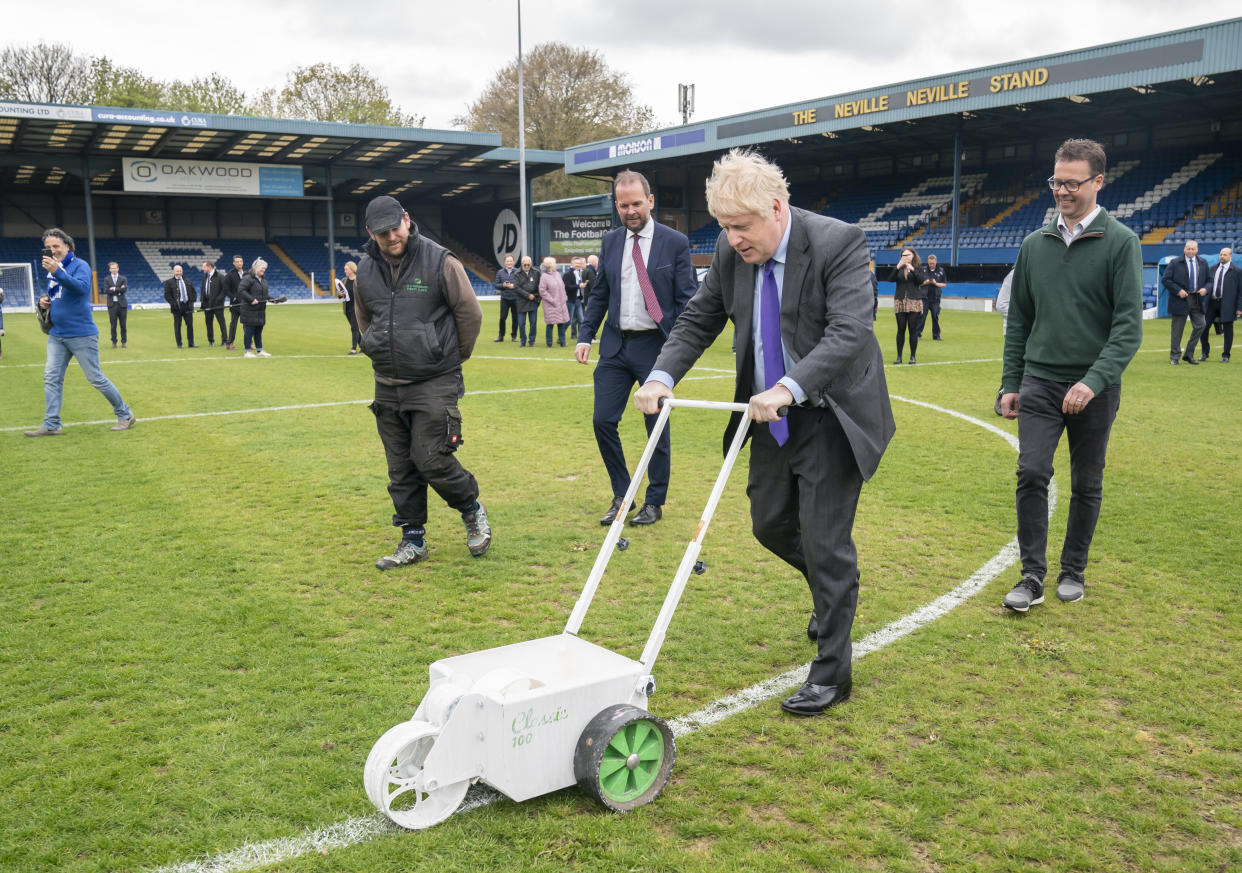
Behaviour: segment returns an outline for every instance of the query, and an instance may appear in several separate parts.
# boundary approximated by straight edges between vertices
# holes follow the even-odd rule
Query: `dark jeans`
[[[527,312],[514,314],[518,324],[521,342],[525,345],[528,342],[527,327],[529,323],[529,344],[533,346],[537,338],[537,310],[533,309]]]
[[[516,309],[516,300],[508,299],[502,297],[500,303],[500,314],[498,338],[503,340],[505,332],[506,321],[510,313],[512,313],[513,319],[512,324],[511,337],[516,337],[517,332],[518,322],[520,317]]]
[[[559,345],[565,346],[566,331],[568,323],[562,323],[555,326],[557,330],[558,340]],[[546,342],[548,347],[551,347],[553,343],[553,324],[546,324]]]
[[[218,306],[203,310],[203,314],[205,319],[207,336],[210,344],[214,344],[215,340],[214,333],[214,323],[218,322],[220,330],[220,340],[222,345],[226,344],[227,340],[227,332],[222,308]]]
[[[1061,409],[1064,398],[1073,383],[1060,383],[1028,376],[1021,383],[1019,405],[1019,450],[1016,497],[1018,539],[1023,575],[1033,575],[1042,580],[1047,573],[1048,503],[1048,486],[1054,472],[1053,459],[1063,431],[1068,437],[1071,471],[1071,494],[1064,542],[1060,560],[1061,570],[1084,574],[1090,546],[1101,508],[1103,475],[1110,432],[1120,402],[1120,383],[1098,393],[1079,414],[1066,414]]]
[[[429,485],[452,508],[462,512],[472,511],[479,494],[476,478],[460,464],[454,453],[461,442],[461,415],[456,403],[465,391],[460,372],[422,383],[405,386],[376,385],[376,398],[370,407],[376,418],[378,432],[386,455],[389,479],[388,490],[394,505],[393,525],[400,527],[424,526],[428,518],[427,491]]]
[[[256,351],[263,349],[262,339],[263,325],[252,325],[243,323],[243,335],[244,339],[243,346],[246,349],[251,349],[253,344],[253,349]]]
[[[581,300],[576,299],[567,303],[572,337],[577,339],[578,331],[583,315],[583,304]]]
[[[111,339],[111,343],[115,346],[117,342],[118,330],[118,321],[120,326],[120,340],[123,344],[127,342],[127,316],[128,312],[127,307],[119,304],[109,303],[108,310]]]
[[[939,339],[941,335],[939,316],[941,309],[940,299],[924,301],[924,310],[918,324],[917,335],[921,338],[929,314],[931,315],[933,326],[933,339]]]

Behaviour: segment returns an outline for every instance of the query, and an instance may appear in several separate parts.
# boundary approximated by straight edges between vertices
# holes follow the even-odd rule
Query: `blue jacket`
[[[92,272],[88,263],[76,256],[70,251],[52,277],[47,294],[52,299],[50,309],[52,324],[50,334],[63,338],[97,335],[99,331],[92,318],[91,293]]]
[[[602,239],[599,268],[593,284],[589,289],[578,337],[579,344],[590,343],[600,333],[600,359],[611,357],[619,352],[622,342],[620,323],[621,273],[628,229],[623,226],[609,231]],[[678,231],[656,222],[646,268],[663,317],[658,326],[665,336],[669,335],[674,323],[696,292],[698,285],[691,259],[688,238]]]

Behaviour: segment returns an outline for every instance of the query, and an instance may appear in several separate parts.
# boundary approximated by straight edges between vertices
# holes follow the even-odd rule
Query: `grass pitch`
[[[140,419],[132,432],[109,433],[110,409],[73,366],[67,374],[63,437],[28,440],[19,431],[41,423],[43,342],[32,315],[9,313],[0,364],[0,798],[0,870],[88,872],[161,869],[372,814],[360,780],[373,741],[420,701],[433,659],[559,632],[602,543],[609,486],[592,437],[590,369],[573,363],[570,350],[490,343],[497,308],[485,303],[485,333],[465,371],[463,463],[478,477],[496,538],[487,557],[469,557],[459,517],[432,497],[429,562],[383,575],[372,563],[395,545],[381,449],[369,411],[369,361],[345,355],[349,331],[338,306],[278,307],[264,334],[272,359],[173,346],[168,313],[133,312],[128,349],[102,351],[104,368]],[[1216,871],[1242,868],[1242,622],[1239,524],[1241,365],[1168,366],[1168,321],[1147,322],[1144,346],[1125,375],[1084,601],[1013,615],[999,607],[1016,567],[945,618],[856,663],[854,699],[821,719],[790,719],[771,701],[681,739],[674,777],[658,802],[625,816],[608,815],[571,789],[516,805],[502,800],[418,833],[390,831],[351,846],[307,853],[264,869],[284,871],[742,870],[1043,871]],[[894,399],[898,435],[862,497],[856,530],[862,573],[856,640],[931,601],[975,572],[1013,538],[1014,450],[1000,437],[962,419]],[[750,537],[741,461],[703,547],[708,573],[692,577],[657,664],[653,712],[672,719],[808,661],[806,586]],[[637,658],[719,465],[723,416],[686,409],[673,417],[673,479],[665,519],[613,558],[582,636]],[[888,367],[891,394],[964,413],[1017,432],[990,413],[1000,372],[1000,316],[945,311],[945,342],[923,342],[917,366]],[[678,394],[729,400],[733,363],[726,332]],[[1052,574],[1069,498],[1067,455],[1057,462],[1061,498],[1049,530]],[[632,465],[644,441],[639,415],[627,412],[622,431]],[[895,356],[891,313],[877,322],[887,361]]]

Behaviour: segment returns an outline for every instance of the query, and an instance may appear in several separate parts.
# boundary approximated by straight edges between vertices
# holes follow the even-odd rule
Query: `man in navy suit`
[[[643,175],[626,169],[614,181],[614,201],[623,226],[609,231],[602,240],[598,273],[590,289],[574,355],[580,364],[588,364],[592,342],[604,321],[600,341],[600,359],[594,372],[594,401],[593,424],[598,446],[610,479],[614,499],[600,524],[613,524],[631,480],[617,428],[634,385],[645,382],[675,322],[697,288],[687,236],[654,221],[650,214],[655,201],[648,182]],[[652,524],[660,519],[667,492],[670,467],[670,435],[666,427],[648,466],[648,486],[642,508],[629,520],[632,525]],[[647,414],[644,421],[649,434],[658,416]]]
[[[1224,346],[1221,363],[1229,363],[1233,340],[1234,322],[1242,316],[1242,273],[1236,265],[1232,265],[1232,248],[1226,247],[1221,250],[1219,263],[1211,272],[1206,299],[1209,305],[1209,312],[1219,319],[1224,337]]]
[[[1198,255],[1197,241],[1189,240],[1184,244],[1184,257],[1173,260],[1166,267],[1162,282],[1169,293],[1168,310],[1172,317],[1171,332],[1170,363],[1176,365],[1181,359],[1192,365],[1198,364],[1192,353],[1205,327],[1204,302],[1209,276],[1209,269],[1206,261]],[[1187,316],[1191,319],[1192,334],[1183,354],[1180,344]]]

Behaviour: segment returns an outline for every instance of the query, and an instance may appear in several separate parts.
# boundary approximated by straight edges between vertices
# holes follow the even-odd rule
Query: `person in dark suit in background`
[[[539,284],[540,272],[533,267],[533,262],[531,256],[523,256],[521,260],[521,269],[515,273],[515,318],[518,322],[521,345],[535,347],[537,313],[540,306]]]
[[[218,322],[220,330],[221,346],[227,346],[227,332],[223,312],[225,296],[222,275],[211,260],[203,260],[201,267],[203,274],[200,298],[200,307],[205,319],[209,346],[214,346],[214,332],[213,323]]]
[[[231,315],[227,336],[226,349],[235,350],[235,337],[241,311],[241,305],[238,295],[238,290],[245,273],[243,258],[239,254],[232,257],[233,268],[224,277],[224,288],[226,297]]]
[[[570,269],[564,272],[562,277],[566,295],[566,304],[569,317],[569,323],[572,339],[576,339],[582,315],[582,301],[585,297],[586,285],[583,278],[585,267],[585,259],[580,256],[572,257]]]
[[[594,432],[613,492],[611,505],[600,521],[604,526],[614,523],[631,480],[617,428],[634,385],[645,381],[673,325],[697,289],[687,236],[651,219],[654,197],[646,177],[626,169],[614,180],[614,199],[623,227],[615,228],[602,237],[599,270],[590,291],[575,350],[575,359],[584,366],[589,360],[592,341],[600,330],[600,359],[594,371]],[[642,508],[629,520],[632,525],[652,524],[661,518],[669,481],[671,439],[666,426],[648,467],[648,485]],[[649,435],[658,416],[648,413],[644,421]]]
[[[795,715],[816,715],[848,699],[851,692],[851,630],[857,602],[859,574],[852,529],[862,483],[873,475],[895,430],[880,349],[867,305],[872,303],[866,234],[856,226],[790,206],[787,182],[779,168],[754,152],[735,148],[716,162],[706,185],[708,211],[722,226],[709,271],[702,286],[676,324],[647,381],[634,397],[637,408],[652,413],[731,320],[737,335],[735,402],[748,403],[747,415],[753,422],[748,486],[753,533],[761,544],[805,576],[815,606],[807,632],[818,646],[805,685],[780,705]],[[726,432],[727,445],[741,417],[735,413]]]
[[[1212,270],[1207,288],[1206,298],[1209,302],[1210,310],[1219,319],[1224,337],[1224,345],[1221,362],[1229,363],[1234,331],[1234,322],[1242,316],[1242,272],[1236,265],[1232,265],[1232,249],[1227,247],[1221,250],[1219,263]],[[1208,351],[1208,346],[1205,338],[1203,349],[1205,358]]]
[[[504,266],[497,271],[493,284],[500,297],[500,311],[498,336],[493,342],[503,342],[507,318],[511,312],[513,319],[511,323],[511,341],[516,340],[518,325],[518,315],[516,307],[515,275],[516,271],[513,255],[505,255]]]
[[[937,264],[937,255],[929,254],[922,270],[924,299],[923,312],[918,323],[917,337],[921,339],[929,314],[933,323],[933,341],[942,340],[939,318],[941,309],[941,296],[947,284],[945,269]]]
[[[1177,365],[1181,359],[1196,366],[1198,362],[1193,356],[1193,351],[1205,327],[1204,301],[1209,274],[1208,266],[1205,260],[1198,256],[1198,243],[1191,239],[1184,244],[1184,256],[1167,263],[1162,282],[1169,293],[1168,310],[1172,318],[1171,331],[1170,364]],[[1187,317],[1191,320],[1192,334],[1183,354],[1180,343]]]
[[[174,332],[177,348],[183,348],[181,326],[184,320],[188,346],[194,349],[193,332],[193,305],[198,296],[191,284],[184,278],[182,266],[178,264],[173,267],[173,276],[164,283],[164,299],[168,302],[173,316]]]
[[[127,278],[120,274],[117,262],[113,261],[108,263],[109,273],[103,279],[103,290],[107,300],[112,349],[117,347],[118,321],[120,326],[120,336],[122,349],[126,347],[127,339]]]

